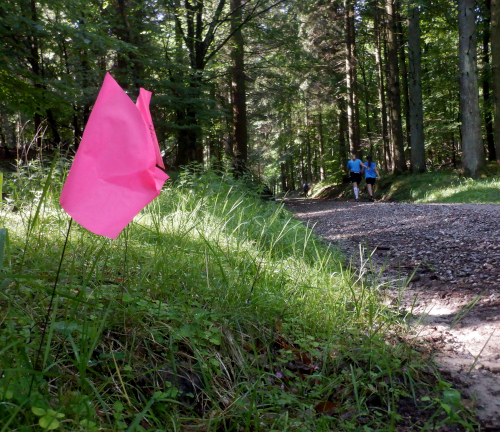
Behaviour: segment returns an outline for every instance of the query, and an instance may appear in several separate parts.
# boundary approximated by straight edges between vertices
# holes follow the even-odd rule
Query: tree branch
[[[205,65],[220,51],[237,31],[238,31],[249,22],[253,19],[267,12],[273,8],[286,1],[287,0],[280,0],[275,3],[259,12],[255,14],[253,13],[256,9],[260,2],[257,3],[253,10],[251,14],[246,17],[239,26],[234,29],[205,59],[204,64]]]

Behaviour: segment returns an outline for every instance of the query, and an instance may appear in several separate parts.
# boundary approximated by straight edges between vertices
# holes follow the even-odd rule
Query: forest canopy
[[[350,150],[362,157],[371,152],[385,173],[462,167],[466,174],[475,177],[486,161],[500,160],[500,32],[498,22],[499,0],[347,0],[343,1],[239,0],[115,0],[109,1],[11,0],[0,3],[0,142],[5,158],[31,158],[59,148],[70,154],[76,151],[105,74],[109,71],[134,101],[141,86],[153,92],[152,113],[163,157],[172,172],[195,161],[216,168],[231,166],[237,174],[249,170],[255,178],[269,183],[274,192],[296,189],[301,182],[340,181]]]

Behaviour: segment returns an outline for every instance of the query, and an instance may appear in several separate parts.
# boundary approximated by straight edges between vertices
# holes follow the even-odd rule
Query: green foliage
[[[12,257],[4,265],[0,294],[2,375],[0,379],[0,415],[4,430],[29,430],[35,424],[45,430],[104,431],[177,430],[193,426],[205,430],[355,430],[366,426],[379,431],[411,421],[397,407],[406,398],[419,410],[418,397],[426,394],[436,399],[435,382],[420,354],[399,336],[404,330],[397,313],[383,305],[385,284],[366,280],[342,265],[342,256],[292,217],[280,204],[262,202],[256,188],[249,188],[229,175],[183,173],[114,241],[98,237],[75,225],[72,230],[49,325],[45,335],[40,372],[32,367],[64,238],[68,218],[57,204],[64,164],[57,163],[45,194],[40,193],[48,178],[30,167],[33,177],[19,179],[16,173],[6,179],[12,194],[0,213],[0,223],[9,230]],[[447,410],[436,403],[430,413],[440,420]],[[27,198],[16,187],[22,180]],[[442,401],[451,407],[452,393]],[[427,416],[423,416],[415,427],[423,426]],[[37,224],[30,223],[39,208]]]
[[[36,407],[32,407],[32,411],[35,415],[39,417],[39,424],[42,429],[49,430],[53,430],[58,428],[60,424],[59,420],[65,417],[65,414],[57,412],[51,409],[44,410],[46,409]]]
[[[489,203],[500,204],[500,178],[483,176],[476,180],[463,177],[455,173],[442,171],[443,172],[431,172],[422,174],[387,177],[380,182],[380,191],[384,199],[422,203]]]

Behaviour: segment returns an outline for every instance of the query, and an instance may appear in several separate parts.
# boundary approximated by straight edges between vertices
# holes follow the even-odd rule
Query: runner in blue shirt
[[[355,201],[358,202],[359,200],[359,190],[358,186],[361,181],[361,168],[362,162],[357,157],[354,151],[351,155],[351,160],[348,161],[347,166],[350,172],[350,180],[353,186],[353,190],[355,197]]]
[[[365,169],[365,180],[367,184],[367,187],[370,198],[368,199],[372,202],[374,201],[373,192],[373,187],[377,178],[379,179],[380,177],[376,164],[372,160],[372,155],[367,155],[367,161],[365,164],[361,164]]]

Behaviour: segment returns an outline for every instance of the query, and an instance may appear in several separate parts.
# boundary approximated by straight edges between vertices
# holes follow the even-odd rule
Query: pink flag
[[[60,204],[67,213],[81,225],[93,233],[115,239],[125,227],[144,207],[160,194],[162,187],[168,176],[155,165],[164,167],[160,152],[149,109],[151,93],[141,88],[136,106],[108,72],[87,124],[61,195]]]

